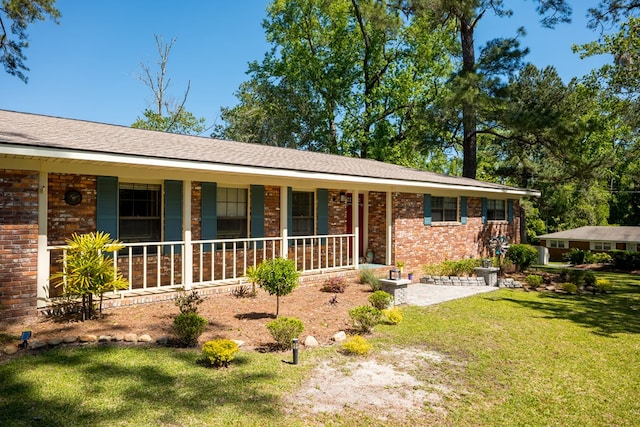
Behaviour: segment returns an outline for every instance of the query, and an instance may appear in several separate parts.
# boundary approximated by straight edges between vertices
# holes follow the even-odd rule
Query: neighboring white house
[[[541,246],[548,248],[551,261],[561,261],[563,254],[575,248],[583,250],[589,250],[593,252],[604,252],[614,250],[621,250],[638,251],[640,248],[640,226],[586,226],[578,228],[539,236]]]

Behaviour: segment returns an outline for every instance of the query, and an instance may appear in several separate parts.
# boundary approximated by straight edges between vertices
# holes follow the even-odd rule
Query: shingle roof
[[[355,177],[366,177],[475,187],[479,189],[503,190],[508,193],[515,190],[536,196],[537,192],[470,179],[423,171],[377,161],[270,146],[159,132],[114,125],[10,111],[0,109],[0,145],[22,146],[135,156],[150,158],[167,159],[272,169],[345,175]]]
[[[640,242],[640,226],[585,226],[579,228],[538,236],[539,239],[544,239],[586,241],[632,242]]]

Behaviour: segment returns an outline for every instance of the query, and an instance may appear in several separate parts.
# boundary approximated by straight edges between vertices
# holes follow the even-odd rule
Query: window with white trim
[[[548,240],[547,243],[547,247],[549,248],[553,248],[564,249],[568,248],[568,241],[564,240]]]
[[[432,197],[431,213],[433,222],[454,222],[458,221],[458,197]]]
[[[248,234],[248,191],[244,188],[232,188],[218,187],[216,194],[217,235],[218,239],[229,239],[246,238]]]
[[[506,200],[491,199],[487,199],[487,220],[492,221],[503,221],[507,219],[506,211],[507,205]]]
[[[637,252],[638,250],[638,243],[627,243],[626,245],[626,249],[629,251]]]
[[[151,242],[156,242],[161,240],[161,195],[162,186],[157,184],[119,183],[119,240],[126,243]]]
[[[615,243],[602,241],[593,241],[591,242],[590,243],[590,248],[591,250],[600,251],[609,251],[615,248]]]
[[[314,211],[314,192],[294,191],[292,193],[292,206],[291,210],[292,214],[292,225],[291,236],[307,236],[314,235],[314,224],[315,220]]]

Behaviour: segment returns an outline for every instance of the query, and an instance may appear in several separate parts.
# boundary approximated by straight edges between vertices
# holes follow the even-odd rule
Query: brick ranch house
[[[548,248],[550,261],[563,261],[563,255],[574,249],[596,252],[606,252],[614,250],[640,251],[640,226],[584,226],[577,228],[538,236],[541,246]]]
[[[422,265],[446,260],[488,255],[488,239],[503,234],[512,242],[519,242],[520,198],[540,195],[534,191],[422,171],[376,161],[237,142],[135,129],[127,127],[0,110],[0,321],[12,321],[33,316],[50,305],[61,289],[49,286],[49,274],[59,268],[65,242],[74,233],[105,231],[127,244],[114,258],[114,263],[130,282],[130,288],[112,297],[112,305],[147,302],[178,287],[203,289],[211,292],[242,281],[248,268],[276,255],[295,259],[299,270],[309,276],[357,270],[362,263],[390,266],[401,260],[406,263],[405,270],[419,272]]]

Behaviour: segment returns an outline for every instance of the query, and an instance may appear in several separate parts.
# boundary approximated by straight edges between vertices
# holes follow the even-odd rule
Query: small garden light
[[[389,270],[389,280],[400,280],[401,278],[401,270],[395,267],[393,267],[393,268]]]
[[[293,358],[293,364],[296,365],[298,364],[298,338],[293,338],[292,342]]]

